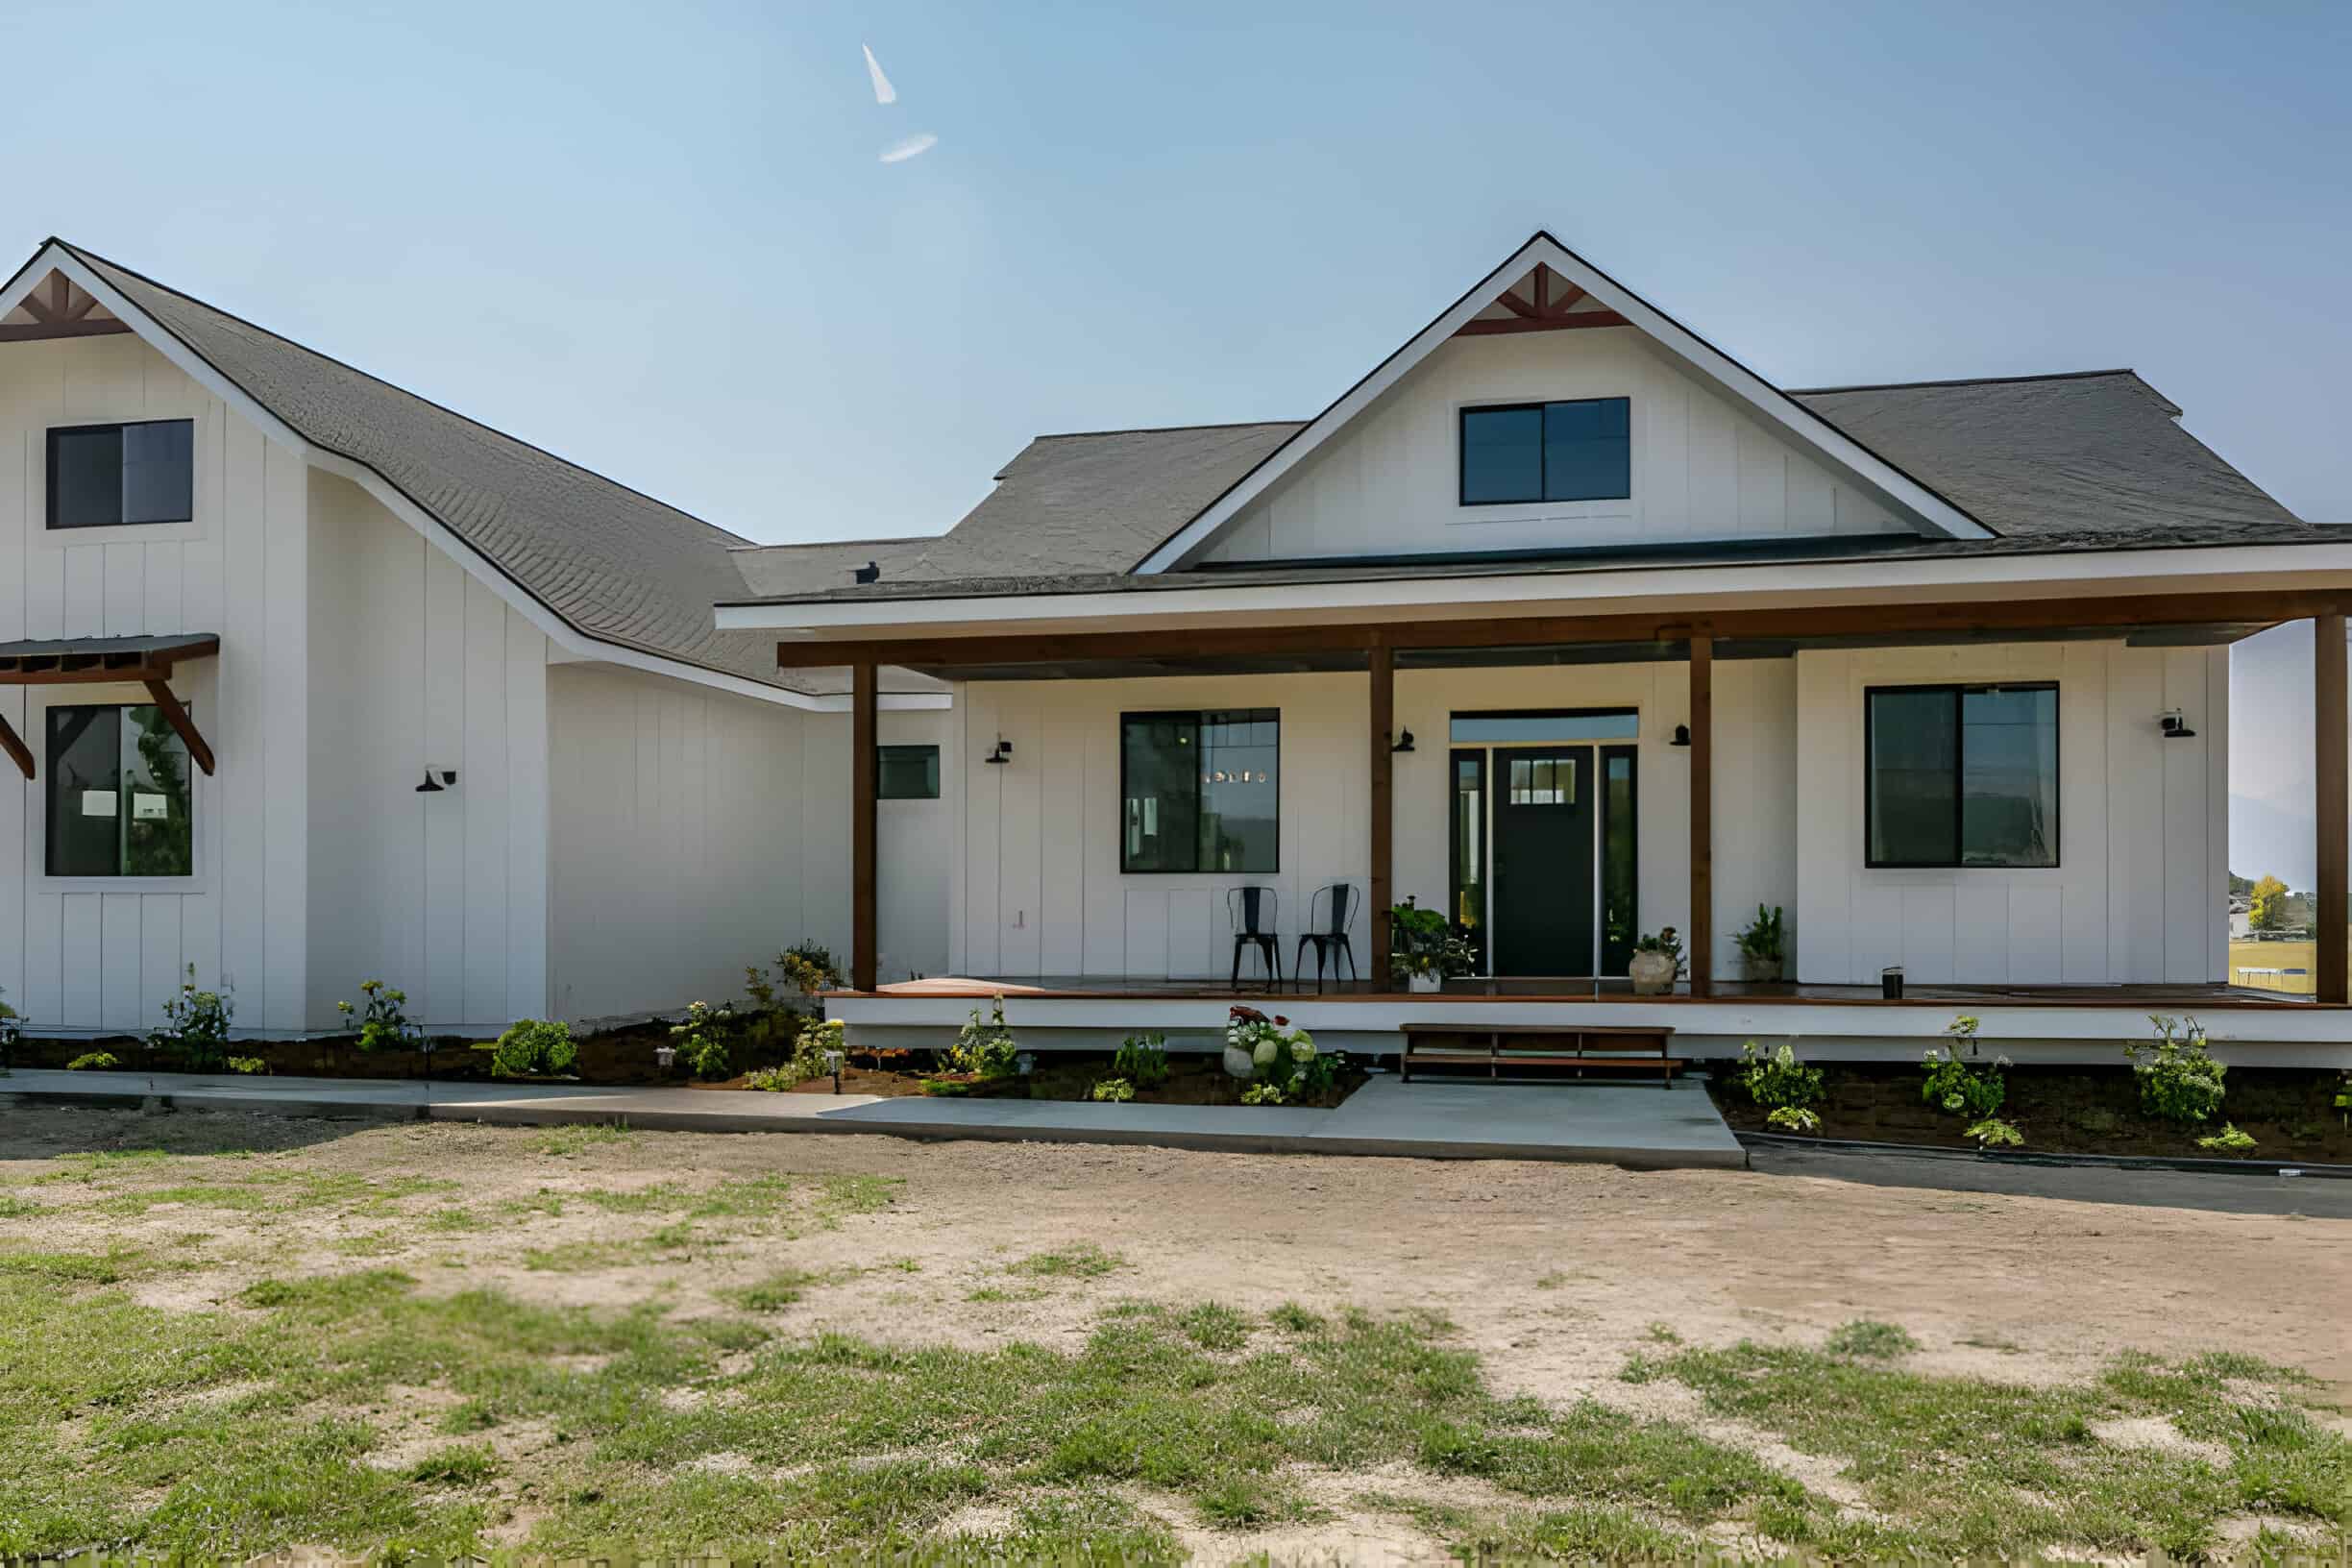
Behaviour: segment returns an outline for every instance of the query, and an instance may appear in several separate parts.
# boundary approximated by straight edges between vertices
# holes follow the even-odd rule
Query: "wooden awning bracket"
[[[9,723],[5,715],[0,715],[0,747],[16,766],[27,781],[34,780],[36,772],[34,756],[29,747]]]
[[[219,640],[215,633],[0,643],[0,687],[92,684],[141,684],[186,747],[191,758],[207,776],[215,772],[215,755],[168,684],[176,665],[186,660],[218,655]],[[30,747],[6,720],[0,716],[0,747],[29,782],[36,777],[36,760]]]
[[[210,747],[194,724],[190,716],[167,684],[160,680],[150,680],[143,683],[155,704],[185,746],[190,757],[207,776],[213,775],[215,759]]]

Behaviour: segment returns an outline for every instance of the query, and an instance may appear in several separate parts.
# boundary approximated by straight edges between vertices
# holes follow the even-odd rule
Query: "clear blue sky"
[[[2352,522],[2342,375],[2351,362],[2352,7],[2344,4],[1574,5],[1115,6],[685,4],[61,5],[15,1],[1,118],[19,250],[54,232],[753,537],[775,540],[941,530],[979,498],[994,469],[1040,430],[1305,416],[1321,406],[1535,228],[1546,227],[1774,380],[1799,385],[2134,365],[2186,408],[2189,427],[2307,518]],[[2235,843],[2255,838],[2254,801],[2308,797],[2308,658],[2287,630],[2242,655]],[[858,52],[873,47],[901,97],[877,108]],[[942,138],[928,154],[885,167],[879,150],[919,130]]]

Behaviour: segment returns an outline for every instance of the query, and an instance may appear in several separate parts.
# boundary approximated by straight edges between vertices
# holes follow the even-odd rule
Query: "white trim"
[[[1657,604],[1684,617],[1707,609],[1761,606],[1770,597],[1825,596],[1903,602],[1923,589],[1969,588],[1978,598],[2083,596],[2110,597],[2201,577],[2199,588],[2320,586],[2331,575],[2352,586],[2352,544],[2275,546],[2276,554],[2249,546],[1962,557],[1887,556],[1831,561],[1747,563],[1419,578],[1407,577],[1183,589],[724,605],[716,611],[720,629],[787,632],[903,630],[933,635],[980,634],[1013,623],[1107,622],[1123,630],[1176,617],[1215,618],[1214,625],[1262,615],[1333,619],[1352,612],[1475,619],[1547,604],[1636,611]]]
[[[1990,530],[1629,291],[1550,237],[1539,233],[1413,338],[1286,442],[1134,568],[1138,575],[1157,575],[1189,563],[1243,509],[1347,425],[1539,263],[1547,266],[1748,405],[1753,412],[1846,472],[1870,492],[1932,534],[1963,540],[1994,537]]]
[[[467,571],[557,647],[576,656],[692,682],[755,700],[813,712],[847,711],[849,698],[802,694],[598,639],[578,631],[367,464],[315,447],[58,243],[51,242],[27,263],[13,286],[0,288],[0,315],[12,309],[52,270],[61,271],[195,382],[263,431],[265,436],[298,453],[308,465],[351,480]],[[881,697],[883,710],[936,709],[950,705],[944,695],[910,694]]]

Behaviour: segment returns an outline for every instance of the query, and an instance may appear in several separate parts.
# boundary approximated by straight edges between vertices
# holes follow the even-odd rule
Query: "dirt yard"
[[[2340,1432],[2352,1390],[2352,1221],[1900,1188],[1754,1173],[1638,1173],[1583,1165],[1245,1156],[1131,1148],[411,1125],[366,1126],[219,1114],[0,1111],[0,1254],[125,1258],[120,1286],[143,1308],[249,1315],[255,1284],[384,1267],[412,1275],[422,1295],[497,1289],[525,1304],[623,1311],[657,1302],[673,1324],[759,1311],[796,1340],[832,1331],[879,1344],[986,1350],[1022,1340],[1076,1356],[1117,1302],[1214,1303],[1253,1322],[1291,1308],[1441,1316],[1500,1397],[1528,1395],[1556,1409],[1586,1401],[1733,1443],[1820,1494],[1866,1507],[1837,1461],[1743,1425],[1674,1380],[1628,1381],[1628,1361],[1665,1345],[1813,1347],[1859,1318],[1896,1326],[1916,1341],[1903,1371],[2047,1388],[2095,1379],[2124,1350],[2175,1359],[2220,1349],[2312,1374],[2318,1421]],[[1384,1514],[1333,1499],[1248,1528],[1213,1530],[1140,1489],[1132,1495],[1191,1552],[1433,1558],[1448,1542],[1443,1515]],[[784,1173],[806,1186],[802,1208],[758,1208],[759,1181]],[[159,1147],[174,1158],[94,1162],[90,1155]],[[1465,1482],[1446,1497],[1477,1504],[1490,1489]],[[528,1507],[504,1510],[511,1531],[538,1516]],[[680,1191],[722,1193],[697,1210]]]

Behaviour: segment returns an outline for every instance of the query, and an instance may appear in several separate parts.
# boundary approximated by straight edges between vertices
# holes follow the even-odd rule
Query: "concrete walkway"
[[[618,1121],[654,1130],[880,1134],[927,1139],[989,1139],[1149,1144],[1240,1151],[1603,1162],[1641,1168],[1745,1167],[1747,1157],[1701,1086],[1401,1084],[1394,1076],[1377,1075],[1335,1110],[778,1093],[681,1089],[600,1089],[590,1087],[19,1069],[0,1082],[0,1104],[69,1104],[259,1111],[289,1115],[464,1120],[538,1125]]]

